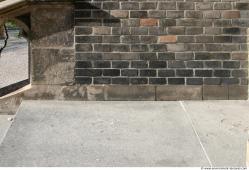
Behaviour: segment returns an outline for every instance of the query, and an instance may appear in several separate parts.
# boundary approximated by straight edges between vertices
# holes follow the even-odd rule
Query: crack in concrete
[[[201,147],[208,162],[211,167],[213,167],[213,165],[207,152],[203,144],[197,131],[194,125],[193,121],[186,108],[184,104],[184,101],[179,101],[179,102],[181,106],[184,111],[186,117],[189,121],[194,132]]]

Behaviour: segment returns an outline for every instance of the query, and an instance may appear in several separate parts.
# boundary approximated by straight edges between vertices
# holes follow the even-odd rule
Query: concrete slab
[[[8,130],[11,125],[12,121],[8,120],[10,119],[14,117],[15,116],[9,115],[0,115],[0,144],[1,144]]]
[[[0,148],[0,166],[208,166],[209,164],[192,128],[183,110],[178,102],[64,102],[32,101],[24,101],[17,114],[14,122]]]
[[[201,101],[199,102],[184,102],[185,107],[192,120],[196,130],[197,131],[211,161],[214,166],[224,166],[237,167],[246,166],[246,144],[248,136],[249,126],[249,101]]]

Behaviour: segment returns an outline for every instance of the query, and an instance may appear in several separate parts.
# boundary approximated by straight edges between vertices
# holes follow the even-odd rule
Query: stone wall
[[[100,85],[111,86],[136,86],[155,87],[154,95],[157,100],[179,100],[184,99],[181,94],[188,93],[188,99],[247,99],[248,67],[247,30],[249,23],[249,3],[246,1],[228,0],[224,1],[218,0],[176,0],[172,1],[168,0],[136,0],[132,1],[122,0],[103,1],[99,0],[76,0],[75,7],[75,44],[76,56],[75,79],[77,84],[96,86]]]

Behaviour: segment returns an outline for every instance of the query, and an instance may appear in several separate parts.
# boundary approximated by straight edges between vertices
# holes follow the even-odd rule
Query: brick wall
[[[92,84],[153,85],[247,85],[247,70],[248,66],[247,59],[247,29],[249,25],[249,3],[242,3],[235,0],[175,0],[171,1],[161,0],[116,0],[108,1],[94,0],[90,1],[84,0],[78,0],[75,5],[75,37],[76,59],[75,78],[77,83],[84,84]]]

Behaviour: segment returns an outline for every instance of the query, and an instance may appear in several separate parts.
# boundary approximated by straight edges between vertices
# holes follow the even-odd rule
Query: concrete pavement
[[[29,71],[28,66],[29,68],[29,58],[28,43],[26,39],[22,38],[17,38],[17,34],[19,34],[15,31],[10,31],[9,34],[10,34],[10,38],[8,41],[7,47],[3,50],[3,52],[0,57],[0,88],[16,83],[20,81],[28,79]]]
[[[0,148],[0,166],[245,166],[246,158],[246,143],[248,135],[249,125],[249,101],[205,101],[196,102],[192,101],[186,102],[67,102],[45,101],[24,101],[21,106],[11,127]]]

